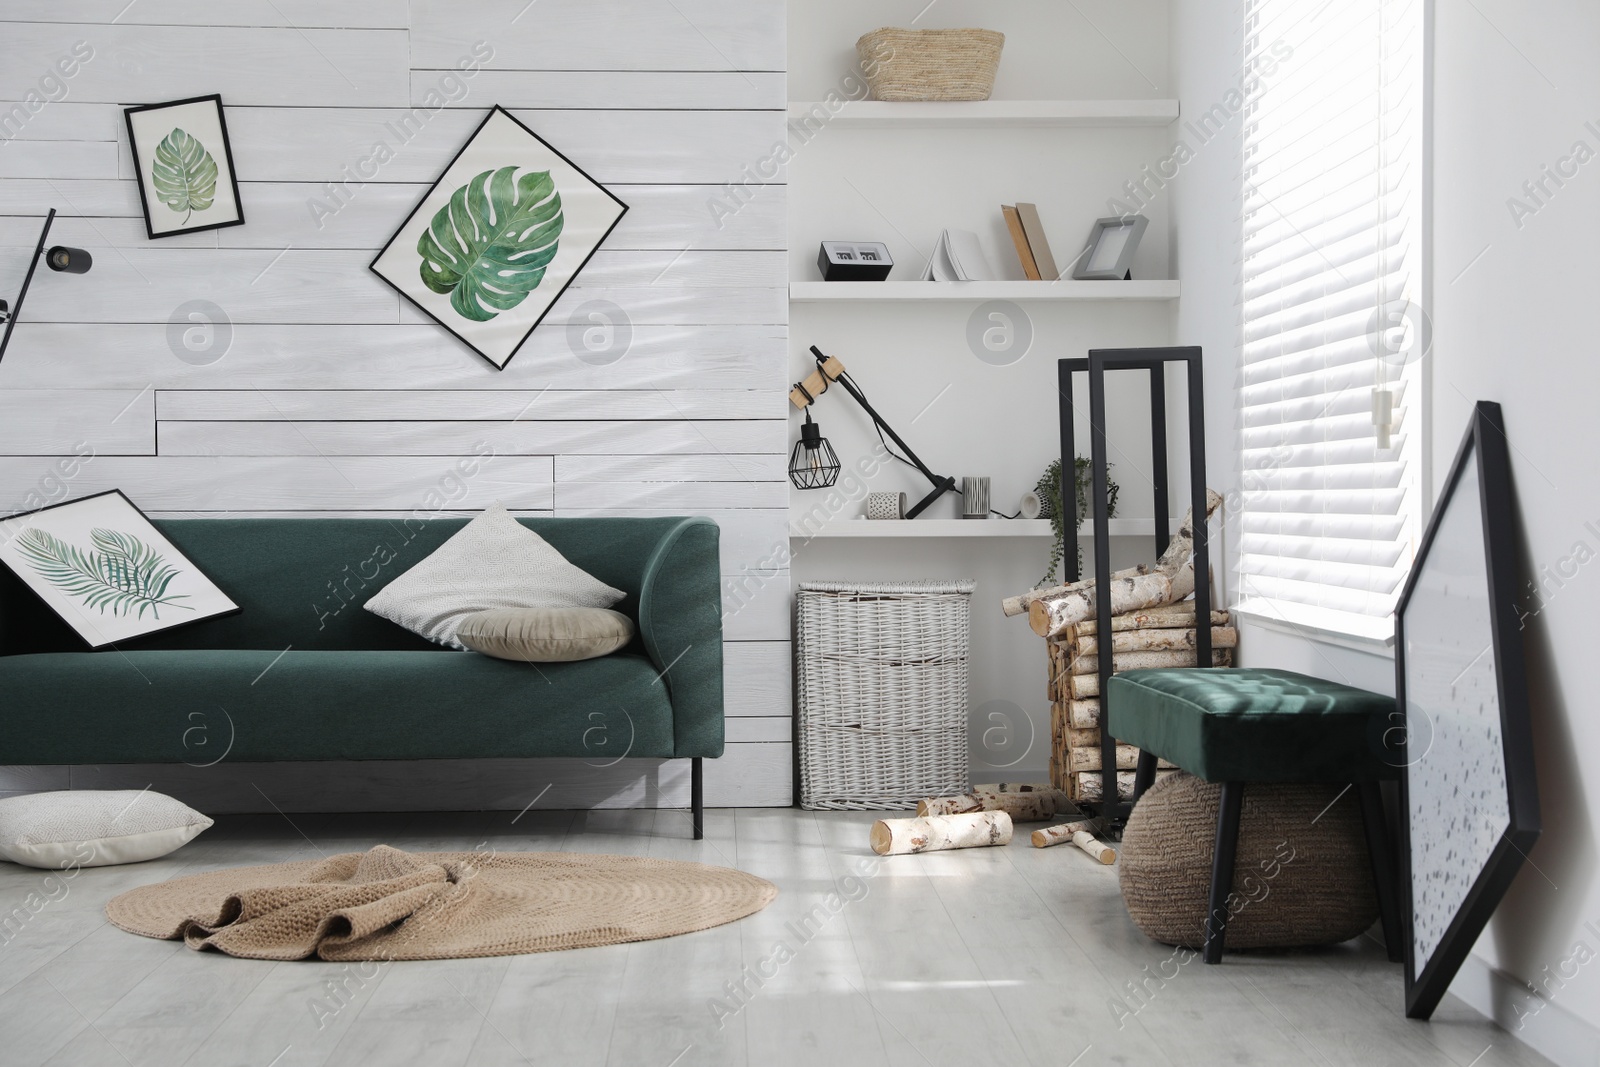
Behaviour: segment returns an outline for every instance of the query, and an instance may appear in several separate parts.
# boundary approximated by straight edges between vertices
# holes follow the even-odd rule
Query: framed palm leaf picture
[[[240,607],[216,586],[117,489],[11,516],[0,523],[0,559],[11,571],[95,649],[239,611]]]
[[[151,239],[243,224],[244,220],[220,94],[124,109],[148,234]]]
[[[373,270],[413,304],[495,366],[503,369],[627,212],[627,206],[502,107],[494,107],[370,266]]]

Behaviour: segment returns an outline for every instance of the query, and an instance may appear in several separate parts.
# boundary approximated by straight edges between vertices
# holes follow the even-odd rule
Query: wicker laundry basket
[[[969,101],[990,99],[1004,41],[1002,32],[980,29],[916,30],[886,27],[867,33],[857,41],[857,56],[875,99],[885,101]]]
[[[801,803],[803,808],[855,810],[913,809],[920,798],[964,792],[969,787],[967,738],[971,581],[873,584],[804,582],[797,593],[796,662]]]
[[[1228,949],[1302,947],[1339,943],[1361,935],[1377,920],[1379,913],[1357,792],[1337,784],[1249,783],[1245,789],[1236,855],[1233,903],[1225,937]],[[1145,793],[1127,820],[1119,863],[1121,892],[1134,924],[1154,941],[1196,949],[1202,948],[1221,786],[1180,772],[1158,782]]]

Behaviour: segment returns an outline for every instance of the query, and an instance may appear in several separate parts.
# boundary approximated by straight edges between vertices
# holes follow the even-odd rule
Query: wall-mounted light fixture
[[[5,325],[4,334],[0,338],[0,359],[2,359],[16,321],[19,316],[41,255],[51,271],[79,274],[87,273],[92,265],[92,257],[86,250],[64,246],[53,246],[46,249],[45,245],[56,211],[51,209],[46,218],[14,306],[10,307],[4,300],[0,300],[0,319]]]

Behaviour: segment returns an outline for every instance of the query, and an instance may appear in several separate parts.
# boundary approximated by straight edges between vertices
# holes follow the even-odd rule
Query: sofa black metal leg
[[[1141,750],[1136,767],[1132,803],[1136,805],[1144,793],[1153,784],[1157,770],[1158,758],[1154,753],[1147,750]]]
[[[1381,788],[1377,781],[1357,783],[1365,831],[1388,958],[1392,962],[1403,962],[1402,925],[1400,919],[1397,887],[1392,855],[1386,825]]]
[[[692,762],[691,785],[691,807],[693,838],[698,841],[704,838],[703,770],[702,757],[693,757]]]
[[[1204,964],[1215,964],[1221,961],[1229,915],[1228,900],[1232,893],[1234,867],[1244,791],[1244,782],[1225,782],[1222,786],[1214,850],[1213,866],[1202,956]]]

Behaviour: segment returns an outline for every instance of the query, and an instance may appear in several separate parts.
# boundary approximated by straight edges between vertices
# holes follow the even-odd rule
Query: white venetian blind
[[[1242,425],[1240,605],[1287,619],[1380,638],[1392,633],[1390,616],[1410,562],[1420,509],[1417,485],[1421,439],[1413,402],[1426,329],[1421,314],[1422,0],[1247,0],[1245,49],[1251,89],[1244,114]],[[1376,424],[1392,408],[1387,434]]]

